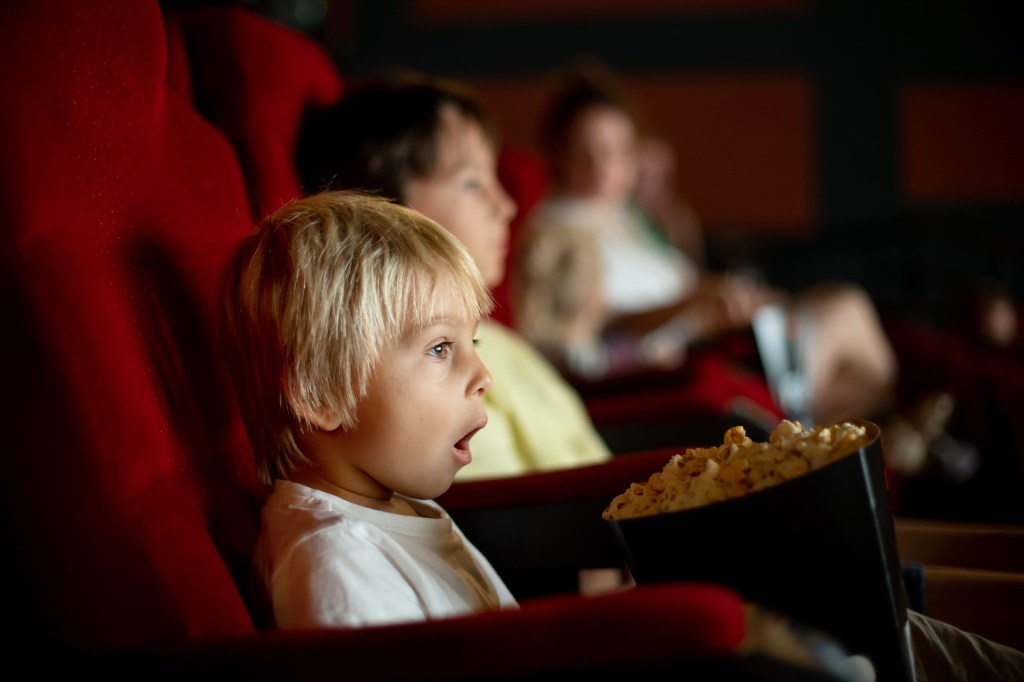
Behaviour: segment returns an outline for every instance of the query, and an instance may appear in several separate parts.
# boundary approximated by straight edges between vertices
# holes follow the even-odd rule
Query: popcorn
[[[645,483],[634,483],[623,493],[615,497],[601,516],[607,520],[618,520],[687,509],[739,497],[796,478],[857,451],[869,442],[866,427],[847,422],[804,429],[799,422],[782,420],[772,432],[767,442],[753,442],[746,434],[743,426],[734,426],[727,430],[720,446],[687,449],[684,454],[674,454],[660,472],[652,474]]]

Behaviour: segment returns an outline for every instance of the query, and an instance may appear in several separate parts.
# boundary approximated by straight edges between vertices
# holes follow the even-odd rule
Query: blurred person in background
[[[633,107],[606,71],[590,66],[570,74],[552,95],[541,128],[552,179],[549,195],[530,215],[518,249],[525,263],[542,257],[554,239],[544,233],[576,229],[592,234],[601,257],[598,280],[602,311],[594,315],[595,303],[569,310],[554,291],[566,283],[517,268],[513,285],[517,328],[569,371],[590,372],[629,366],[630,362],[592,362],[593,357],[614,356],[623,347],[639,351],[632,364],[682,363],[688,346],[712,342],[726,334],[755,331],[760,360],[784,410],[793,417],[824,425],[852,417],[875,418],[890,411],[897,374],[896,358],[870,297],[858,285],[842,282],[825,282],[794,295],[740,274],[715,272],[704,267],[701,227],[693,209],[671,187],[672,154],[664,143],[645,134]],[[554,329],[550,321],[559,317],[562,330],[573,328],[571,322],[581,310],[588,314],[588,336],[573,336]]]

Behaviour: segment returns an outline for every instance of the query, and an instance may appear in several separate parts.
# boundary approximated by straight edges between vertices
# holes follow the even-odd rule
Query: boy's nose
[[[475,359],[476,365],[470,386],[472,395],[477,396],[482,396],[486,391],[490,389],[493,383],[493,377],[478,355]]]

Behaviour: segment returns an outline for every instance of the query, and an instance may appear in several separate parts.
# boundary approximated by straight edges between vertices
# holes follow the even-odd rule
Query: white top
[[[605,298],[614,313],[632,313],[668,305],[685,296],[696,285],[699,273],[695,264],[679,250],[656,238],[637,210],[627,206],[611,207],[577,199],[560,198],[543,201],[530,216],[529,229],[544,229],[554,227],[571,227],[588,230],[597,235],[603,257]]]
[[[407,500],[420,516],[406,516],[367,508],[295,482],[278,480],[264,505],[260,534],[254,555],[254,567],[266,593],[276,626],[283,629],[314,627],[354,627],[436,619],[496,608],[516,607],[515,599],[485,558],[471,545],[444,510],[433,501]]]

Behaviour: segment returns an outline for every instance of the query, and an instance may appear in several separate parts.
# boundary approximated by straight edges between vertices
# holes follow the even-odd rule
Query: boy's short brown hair
[[[346,94],[332,107],[310,115],[305,122],[298,146],[297,161],[304,190],[308,192],[330,189],[353,189],[377,193],[394,201],[405,203],[405,190],[411,181],[429,175],[437,166],[438,144],[446,110],[452,110],[480,125],[492,143],[497,146],[496,131],[492,121],[467,88],[454,81],[405,71],[395,71],[367,80]]]
[[[437,290],[451,288],[465,317],[478,320],[491,312],[491,295],[467,251],[447,230],[418,212],[377,197],[353,192],[323,192],[295,201],[272,214],[240,244],[229,271],[224,299],[224,327],[230,364],[247,431],[255,451],[258,479],[269,486],[275,478],[287,478],[297,465],[310,463],[298,447],[298,434],[325,415],[339,417],[343,429],[355,427],[358,400],[364,395],[381,350],[431,319]]]

